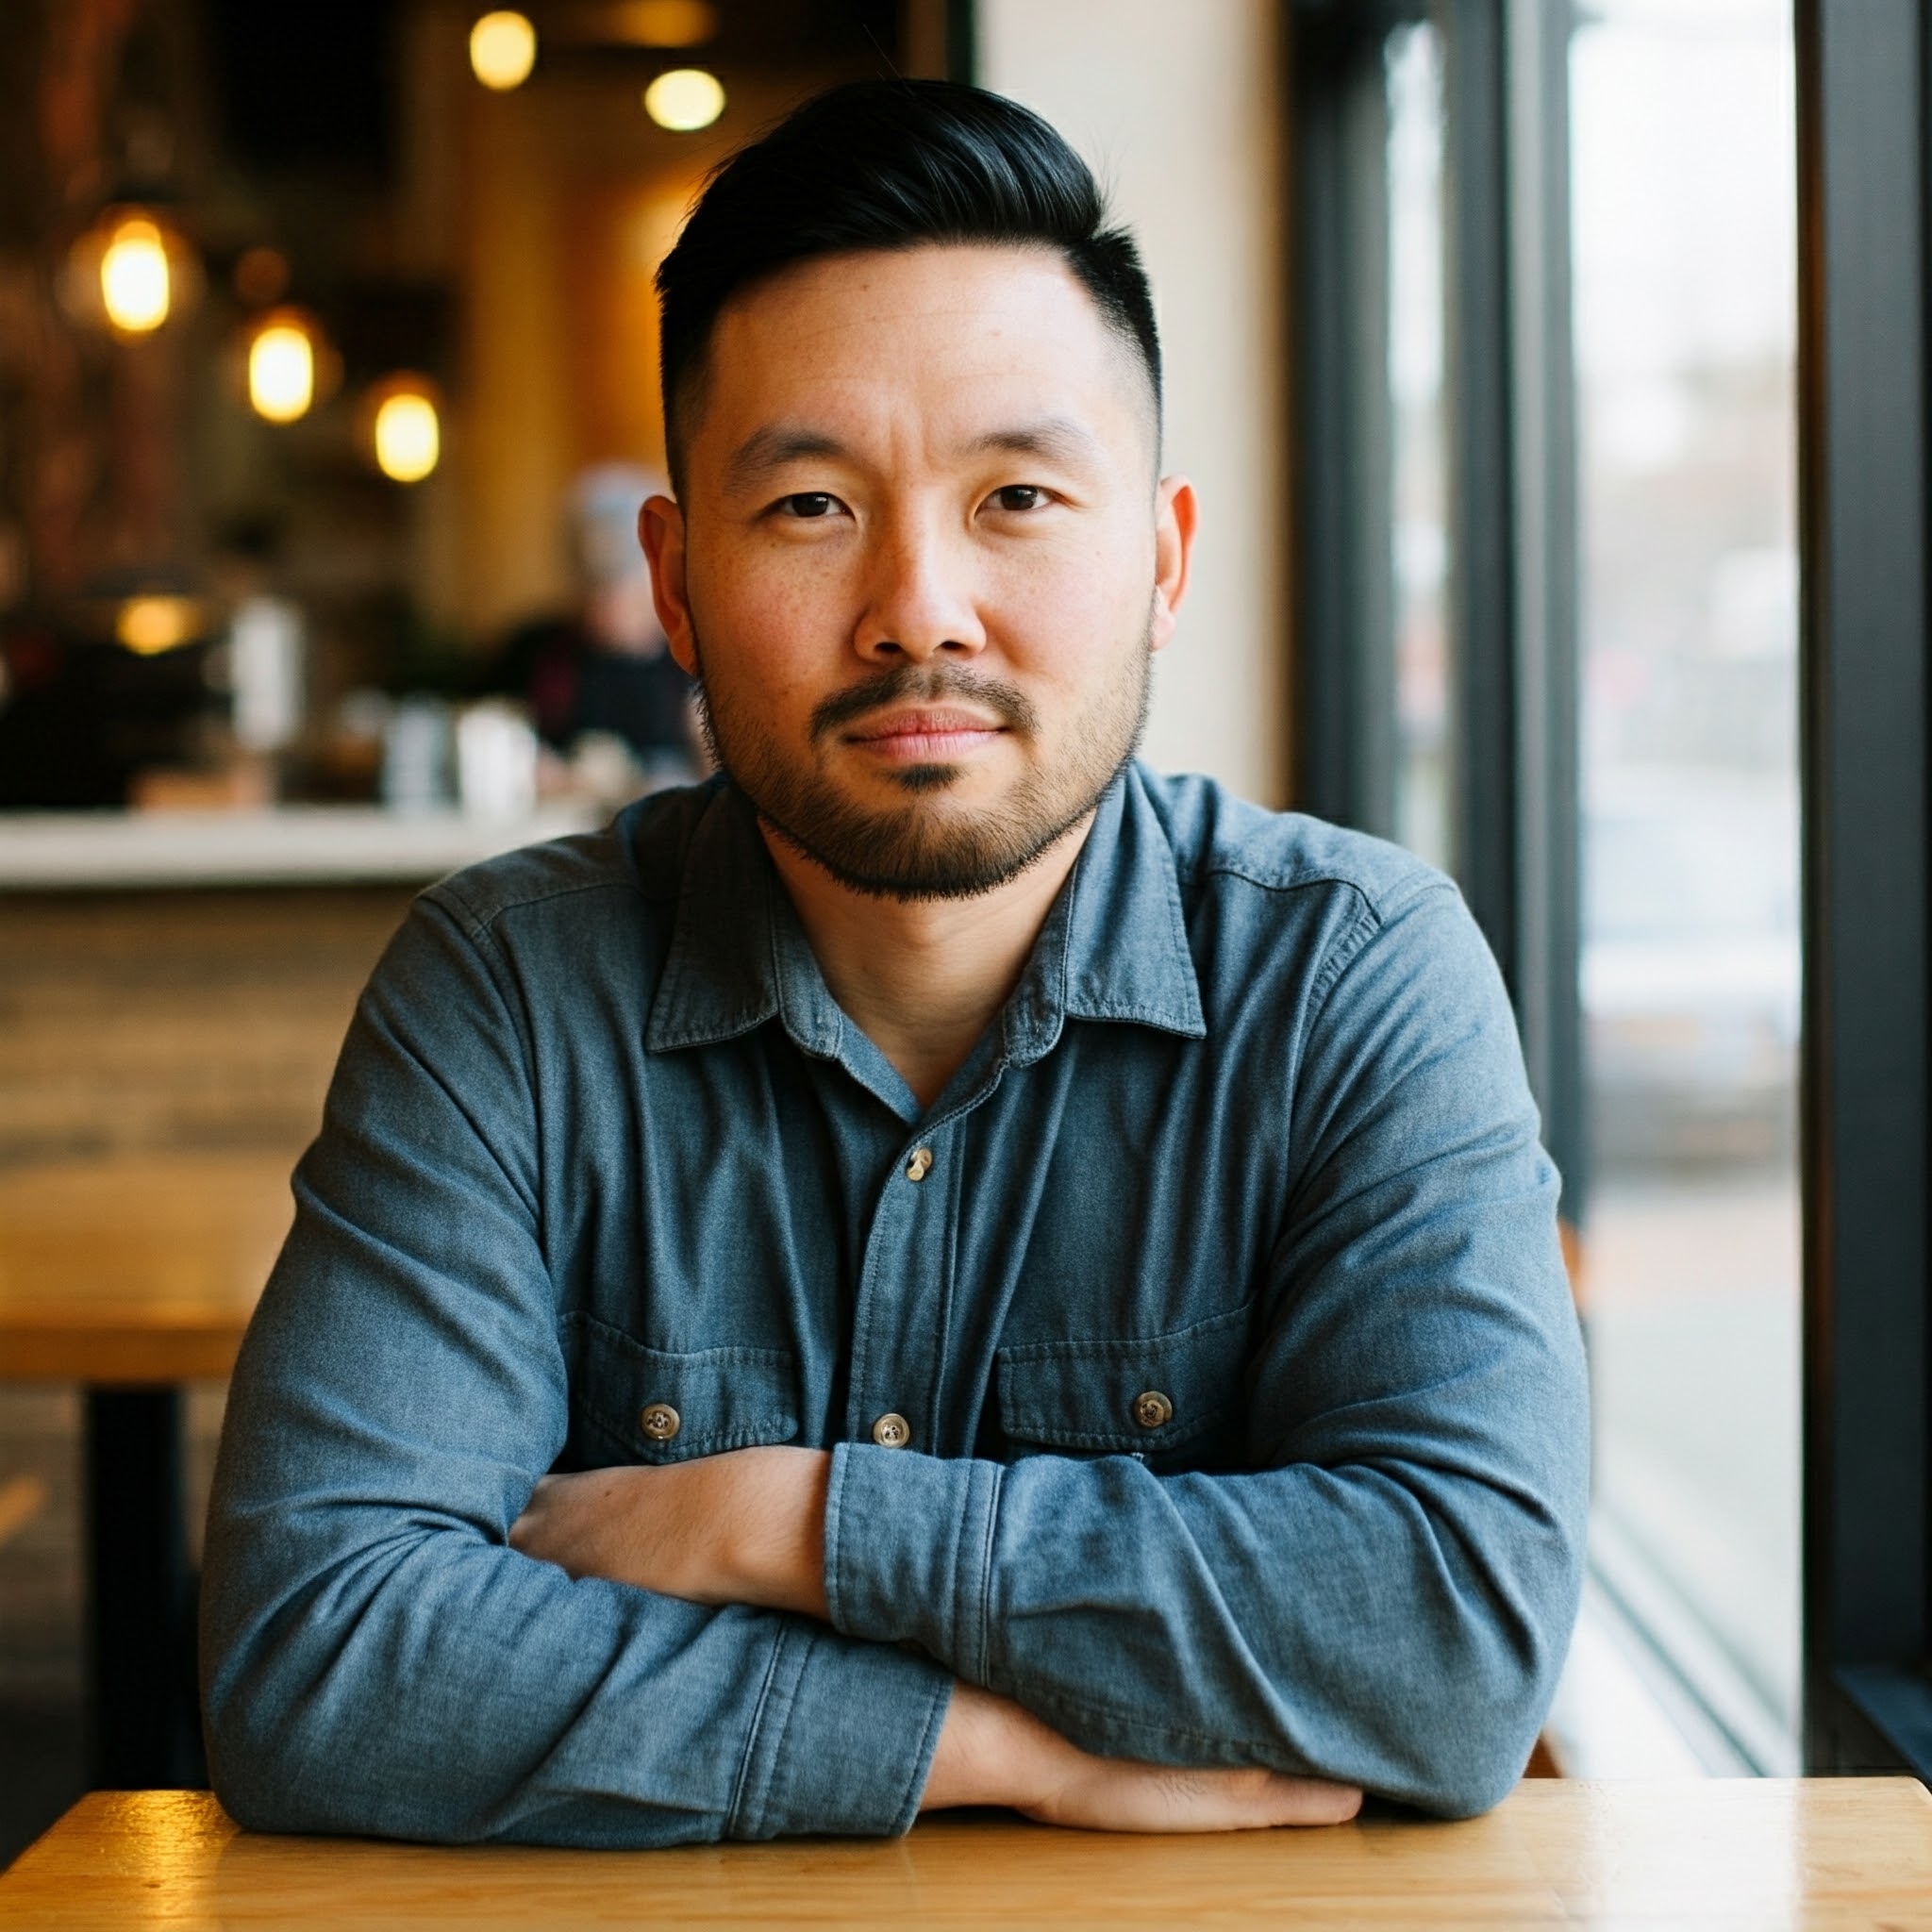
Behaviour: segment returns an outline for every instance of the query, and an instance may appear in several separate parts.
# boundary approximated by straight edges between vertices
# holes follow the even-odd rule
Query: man
[[[296,1187],[298,1219],[237,1369],[209,1532],[203,1666],[215,1786],[243,1822],[270,1827],[605,1844],[905,1828],[921,1807],[1005,1803],[1049,1821],[1127,1829],[1220,1828],[1345,1818],[1363,1790],[1453,1814],[1488,1807],[1519,1774],[1552,1689],[1577,1602],[1586,1462],[1581,1353],[1555,1239],[1555,1193],[1497,974],[1451,886],[1400,852],[1134,763],[1150,671],[1186,588],[1195,502],[1158,464],[1159,360],[1146,280],[1078,160],[1039,119],[993,96],[942,84],[876,84],[810,103],[715,177],[661,273],[663,379],[675,491],[641,520],[667,638],[701,687],[723,780],[630,808],[608,832],[494,860],[426,892],[374,975]]]

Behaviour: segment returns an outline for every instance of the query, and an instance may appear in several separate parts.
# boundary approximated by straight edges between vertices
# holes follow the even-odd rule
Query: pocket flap
[[[682,1354],[651,1349],[594,1317],[575,1312],[564,1318],[564,1341],[572,1408],[609,1444],[634,1462],[665,1463],[742,1447],[791,1441],[799,1432],[794,1357],[787,1350],[732,1346]]]
[[[1211,1427],[1234,1407],[1241,1396],[1249,1310],[1244,1307],[1180,1330],[1151,1338],[1049,1342],[1003,1348],[995,1353],[1001,1424],[1008,1437],[1052,1447],[1117,1453],[1157,1452],[1185,1443]]]

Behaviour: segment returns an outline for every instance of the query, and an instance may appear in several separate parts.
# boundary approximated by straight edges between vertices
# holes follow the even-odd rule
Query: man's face
[[[700,676],[717,758],[775,831],[851,887],[901,899],[960,896],[1002,885],[1084,820],[1136,742],[1144,713],[1149,655],[1167,641],[1186,574],[1193,499],[1179,478],[1156,483],[1155,420],[1145,374],[1061,260],[1048,250],[934,246],[808,262],[747,291],[720,314],[686,441],[683,506],[654,498],[641,520],[662,618],[678,661]]]

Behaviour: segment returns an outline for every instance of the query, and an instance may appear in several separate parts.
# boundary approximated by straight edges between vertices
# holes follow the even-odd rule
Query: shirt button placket
[[[933,1430],[918,1406],[932,1387],[943,1295],[942,1274],[952,1247],[932,1217],[943,1214],[947,1190],[927,1187],[941,1158],[940,1136],[905,1149],[875,1208],[855,1326],[855,1342],[863,1366],[863,1385],[852,1389],[847,1426],[855,1438],[892,1450],[911,1445],[916,1434],[930,1450]]]

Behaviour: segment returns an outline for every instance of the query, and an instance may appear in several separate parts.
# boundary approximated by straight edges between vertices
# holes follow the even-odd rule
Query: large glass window
[[[1799,1208],[1794,1128],[1799,1008],[1796,517],[1794,505],[1795,142],[1792,20],[1784,0],[1598,0],[1582,15],[1571,46],[1573,262],[1579,452],[1585,1076],[1592,1173],[1585,1246],[1597,1422],[1596,1567],[1754,1764],[1766,1772],[1795,1767],[1799,1668]]]
[[[1549,1145],[1562,1168],[1596,1382],[1597,1488],[1584,1636],[1642,1707],[1711,1770],[1797,1768],[1803,1593],[1805,1762],[1827,1770],[1924,1762],[1927,1613],[1926,1223],[1925,591],[1929,26],[1913,0],[1500,0],[1493,6],[1292,4],[1296,803],[1402,841],[1455,872],[1510,987]],[[1803,741],[1804,927],[1800,940],[1800,690],[1812,700]],[[1802,1426],[1827,1452],[1800,1478]],[[1801,582],[1796,443],[1806,446]],[[1800,1053],[1805,1056],[1803,1193],[1797,1127]]]

